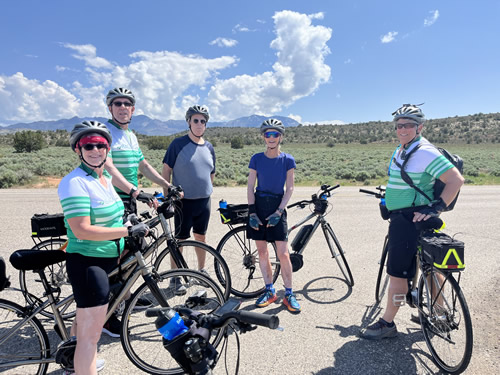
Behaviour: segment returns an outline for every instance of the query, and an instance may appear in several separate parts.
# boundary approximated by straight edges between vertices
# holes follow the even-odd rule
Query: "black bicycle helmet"
[[[109,131],[105,125],[99,122],[95,121],[83,121],[82,123],[76,124],[71,132],[70,137],[70,144],[73,151],[75,151],[76,145],[80,139],[84,136],[88,134],[95,133],[102,135],[108,142],[110,146],[113,140]]]
[[[403,104],[401,107],[391,114],[394,116],[393,121],[395,122],[399,119],[403,118],[407,118],[415,121],[419,124],[425,123],[425,117],[422,111],[419,106],[423,104],[416,105],[410,104]]]
[[[126,98],[130,100],[134,106],[136,102],[135,97],[131,91],[129,89],[125,88],[114,88],[107,93],[106,100],[107,106],[109,107],[116,98]]]
[[[260,130],[261,134],[264,134],[266,131],[271,130],[275,130],[279,132],[283,135],[285,132],[285,128],[282,122],[281,121],[276,119],[271,118],[269,119],[264,121],[261,125]]]
[[[208,122],[209,118],[209,114],[208,110],[209,109],[204,106],[196,105],[194,105],[187,110],[186,115],[185,117],[187,122],[189,122],[193,114],[200,114],[204,116],[207,122]]]

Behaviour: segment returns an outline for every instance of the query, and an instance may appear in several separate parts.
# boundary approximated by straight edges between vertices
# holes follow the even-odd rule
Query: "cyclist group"
[[[116,88],[109,91],[105,100],[112,117],[106,125],[91,120],[75,125],[70,137],[71,147],[81,160],[81,165],[61,180],[58,191],[65,217],[69,242],[67,248],[67,270],[73,289],[77,306],[76,321],[70,332],[78,337],[75,359],[75,373],[94,374],[104,366],[97,358],[97,345],[101,331],[119,337],[119,320],[114,316],[104,323],[109,295],[108,271],[115,267],[124,249],[124,237],[131,235],[146,235],[149,229],[143,224],[131,225],[127,218],[137,212],[136,200],[148,201],[153,208],[159,205],[153,196],[138,189],[138,172],[167,191],[172,184],[183,186],[184,196],[175,215],[176,236],[181,239],[189,239],[191,230],[196,240],[204,242],[209,222],[216,159],[213,146],[203,138],[209,118],[207,107],[195,105],[186,110],[186,119],[189,129],[188,134],[174,140],[166,150],[161,175],[144,159],[135,134],[128,128],[137,102],[134,94],[126,88]],[[389,257],[387,270],[390,276],[389,298],[383,318],[361,332],[361,338],[376,339],[396,336],[397,330],[393,320],[398,310],[397,300],[399,295],[406,294],[406,280],[414,275],[417,232],[413,223],[438,215],[455,197],[464,181],[458,170],[421,135],[425,119],[419,106],[407,104],[401,107],[394,114],[395,129],[400,143],[390,164],[386,200],[387,207],[391,212],[389,235]],[[287,215],[285,208],[293,192],[295,163],[294,156],[281,152],[280,147],[286,129],[280,120],[268,119],[259,127],[265,143],[265,151],[252,156],[249,165],[247,195],[249,207],[248,238],[255,240],[259,256],[259,264],[266,286],[265,292],[257,299],[256,306],[263,307],[277,301],[277,294],[272,281],[272,274],[267,242],[275,242],[285,288],[284,304],[291,312],[300,312],[301,308],[292,290],[292,267],[287,246]],[[440,196],[431,201],[401,180],[400,166],[409,152],[418,145],[419,149],[407,164],[406,169],[419,188],[432,196],[434,180],[439,179],[447,185]],[[198,255],[198,269],[203,271],[205,260],[201,251]]]

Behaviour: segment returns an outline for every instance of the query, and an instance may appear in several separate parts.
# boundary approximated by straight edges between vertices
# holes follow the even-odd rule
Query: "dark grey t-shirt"
[[[210,175],[215,173],[215,163],[216,161],[215,152],[212,144],[206,141],[201,145],[192,142],[188,135],[176,139],[168,146],[163,162],[172,168],[172,183],[176,186],[181,185],[184,191],[184,198],[191,199],[207,198],[211,195],[213,188]]]

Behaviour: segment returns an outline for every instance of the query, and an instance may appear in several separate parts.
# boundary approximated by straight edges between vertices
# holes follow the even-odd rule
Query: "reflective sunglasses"
[[[418,124],[411,122],[410,123],[396,124],[395,126],[395,130],[404,128],[406,129],[410,129],[414,127],[418,126]]]
[[[270,132],[265,132],[264,135],[265,138],[269,138],[273,137],[274,138],[278,138],[281,134],[280,132],[274,131],[268,131]]]
[[[99,143],[97,144],[86,144],[82,146],[81,147],[88,151],[92,151],[95,148],[99,149],[97,150],[107,149],[108,147],[108,145],[104,143]]]
[[[204,119],[199,119],[201,120],[197,119],[193,119],[193,121],[192,119],[193,123],[198,124],[199,121],[201,124],[206,124],[206,120]]]
[[[119,107],[123,106],[128,107],[132,107],[133,105],[133,104],[129,102],[113,101],[112,103],[115,107]]]

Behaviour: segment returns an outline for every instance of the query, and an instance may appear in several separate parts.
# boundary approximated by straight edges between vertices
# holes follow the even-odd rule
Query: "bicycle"
[[[222,223],[228,225],[231,230],[222,238],[217,247],[217,251],[222,254],[228,265],[231,272],[231,278],[232,284],[231,291],[234,295],[245,298],[252,298],[261,294],[264,290],[264,283],[260,272],[257,268],[258,264],[258,253],[252,241],[246,237],[246,223],[248,219],[248,205],[232,205],[228,204],[226,208],[219,208]],[[318,193],[312,195],[310,200],[303,200],[287,206],[288,209],[295,207],[302,209],[309,206],[313,207],[312,213],[288,229],[288,235],[298,227],[302,227],[290,245],[293,251],[290,255],[293,271],[296,272],[301,269],[304,263],[302,254],[313,235],[320,226],[327,242],[331,255],[336,261],[349,287],[354,286],[354,280],[343,250],[332,228],[324,217],[330,212],[327,207],[331,206],[328,200],[332,191],[340,186],[322,185]],[[271,243],[275,253],[271,252],[271,265],[273,269],[273,283],[278,278],[280,267],[276,254],[276,244]],[[303,225],[315,217],[316,219],[313,224]]]
[[[151,258],[151,262],[158,273],[171,269],[173,264],[176,268],[188,268],[198,270],[198,253],[202,253],[206,259],[205,273],[211,278],[217,281],[224,291],[225,300],[229,297],[231,284],[230,273],[225,260],[215,249],[204,243],[192,240],[176,240],[168,220],[174,216],[172,208],[175,201],[180,199],[181,188],[171,188],[167,196],[161,198],[162,204],[158,207],[155,218],[147,211],[141,213],[142,220],[150,229],[149,242],[146,248],[142,250],[145,259]],[[50,285],[54,288],[56,295],[56,301],[62,301],[72,293],[72,289],[66,274],[64,261],[59,263],[51,265],[46,268],[46,275]],[[40,285],[38,274],[20,270],[19,275],[20,286],[27,303],[36,303],[37,298],[45,291],[36,287]],[[61,237],[53,238],[36,244],[32,250],[63,250],[68,241]],[[76,306],[66,306],[62,318],[67,319],[74,317]],[[44,310],[40,313],[49,318],[54,318],[51,310]],[[63,214],[58,214],[58,220],[62,220],[64,228]],[[165,250],[159,250],[167,241]]]
[[[204,374],[211,375],[220,358],[219,353],[208,340],[214,329],[220,329],[229,325],[233,328],[238,346],[235,375],[239,370],[240,350],[237,330],[244,333],[254,330],[257,325],[267,327],[271,329],[277,329],[279,325],[279,318],[275,315],[269,315],[244,311],[236,311],[242,303],[238,300],[232,298],[212,314],[200,314],[196,311],[184,307],[149,309],[145,312],[147,316],[156,317],[156,327],[170,337],[162,339],[164,347],[183,369],[187,374]],[[223,345],[227,346],[227,336]],[[185,322],[191,325],[186,327]]]
[[[406,302],[410,307],[418,309],[420,323],[426,344],[432,356],[434,362],[441,370],[451,374],[459,374],[466,370],[472,356],[473,344],[473,329],[469,310],[460,286],[461,273],[465,268],[463,261],[464,243],[436,230],[445,226],[441,218],[433,218],[415,224],[420,231],[417,250],[417,271],[414,278],[408,281],[408,292],[405,299],[397,301],[402,307]],[[378,303],[382,300],[388,280],[387,275],[381,289],[382,275],[386,266],[388,247],[388,235],[386,235],[380,262],[375,295]],[[390,218],[390,213],[382,202],[385,197],[385,187],[379,186],[376,192],[360,189],[361,192],[373,195],[381,200],[380,208],[382,217],[386,220]],[[453,276],[458,272],[457,279]]]
[[[211,313],[226,302],[223,293],[215,282],[200,272],[187,269],[172,270],[159,274],[152,268],[146,266],[145,258],[133,240],[133,253],[129,255],[109,274],[111,294],[106,319],[117,309],[141,275],[144,282],[126,303],[123,309],[121,325],[121,344],[128,358],[141,370],[153,374],[176,374],[184,372],[175,361],[161,352],[161,340],[155,332],[154,320],[139,312],[135,305],[140,298],[149,300],[152,307],[157,306],[165,307],[183,305],[196,310],[201,313]],[[61,312],[65,306],[74,302],[72,295],[58,302],[54,295],[54,289],[47,280],[45,267],[65,261],[66,253],[61,251],[42,252],[35,250],[18,250],[13,253],[10,259],[12,265],[18,270],[33,271],[37,273],[45,292],[42,298],[34,297],[35,303],[29,303],[24,307],[4,299],[0,299],[0,372],[10,374],[45,374],[50,363],[58,363],[64,369],[73,370],[73,358],[76,345],[76,338],[70,337]],[[54,328],[63,341],[55,349],[51,348],[47,333],[37,316],[46,308],[51,308],[55,321]],[[172,285],[172,280],[181,280],[189,294],[188,298],[177,296]],[[217,348],[224,334],[223,330],[218,330],[210,336],[210,344]]]

